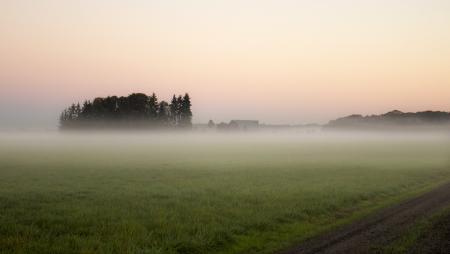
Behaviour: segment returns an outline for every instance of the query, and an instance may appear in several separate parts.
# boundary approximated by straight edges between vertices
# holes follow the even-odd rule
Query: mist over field
[[[376,209],[429,189],[450,179],[450,141],[447,133],[426,134],[334,133],[330,132],[302,133],[282,132],[222,133],[165,132],[159,133],[132,132],[2,132],[0,136],[0,209],[0,245],[5,253],[33,253],[43,249],[49,252],[68,253],[223,253],[272,253],[319,233],[360,217]]]
[[[20,130],[0,131],[0,138],[3,144],[20,145],[27,147],[35,145],[56,147],[62,145],[71,146],[84,145],[107,149],[110,144],[114,144],[117,149],[142,145],[168,145],[176,143],[176,147],[181,148],[203,144],[203,145],[214,144],[218,145],[225,144],[253,143],[272,144],[294,143],[299,145],[318,144],[345,144],[355,142],[363,143],[368,142],[375,142],[380,144],[394,142],[402,142],[439,141],[443,143],[450,142],[450,129],[440,129],[433,131],[433,129],[416,131],[405,127],[405,131],[393,130],[370,131],[360,130],[322,130],[318,128],[292,128],[290,129],[275,129],[244,131],[221,131],[205,129],[193,130],[153,130],[149,131],[143,130],[130,130],[116,131],[112,130],[70,131],[26,131]]]

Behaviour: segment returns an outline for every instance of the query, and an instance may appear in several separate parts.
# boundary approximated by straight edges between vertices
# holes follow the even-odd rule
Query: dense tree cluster
[[[65,129],[94,128],[190,128],[192,125],[191,121],[192,117],[191,104],[191,99],[187,93],[183,96],[176,96],[174,95],[170,103],[163,101],[158,102],[158,97],[153,93],[150,97],[142,93],[134,93],[126,97],[111,96],[104,98],[96,98],[92,101],[85,101],[82,105],[78,104],[73,104],[62,112],[60,118],[60,128]]]
[[[450,112],[435,111],[409,112],[405,113],[397,110],[393,110],[384,114],[378,115],[363,116],[361,115],[352,115],[336,119],[329,122],[325,127],[330,128],[339,128],[346,129],[344,128],[357,129],[375,129],[398,128],[403,129],[406,127],[442,127],[447,128],[450,124]]]

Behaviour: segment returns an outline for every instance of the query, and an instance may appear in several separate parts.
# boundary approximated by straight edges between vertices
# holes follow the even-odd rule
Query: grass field
[[[0,139],[0,253],[253,253],[271,253],[341,223],[347,222],[370,211],[450,179],[450,144],[447,137],[418,138],[345,136],[341,137],[314,137],[283,135],[268,137],[252,135],[205,137],[201,135],[115,135],[1,134]]]

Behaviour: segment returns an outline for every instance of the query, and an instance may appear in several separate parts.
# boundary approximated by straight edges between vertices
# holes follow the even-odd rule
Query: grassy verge
[[[422,194],[449,182],[450,179],[443,179],[434,183],[417,186],[416,189],[404,192],[389,198],[366,200],[361,201],[351,208],[344,207],[336,210],[334,214],[317,217],[306,223],[302,222],[292,223],[288,225],[280,224],[278,229],[264,234],[245,236],[240,237],[241,240],[239,245],[235,245],[232,250],[226,250],[221,253],[273,253],[277,251],[289,248],[302,243],[306,239],[322,234],[370,215],[377,212],[382,209]],[[418,226],[416,230],[400,241],[382,250],[388,253],[400,254],[402,250],[407,249],[416,239],[422,231],[423,224],[429,225],[431,221],[424,221]],[[266,243],[273,243],[269,245]]]
[[[439,246],[435,246],[443,243],[441,241],[448,241],[448,221],[450,216],[450,207],[446,208],[441,210],[426,218],[420,220],[410,228],[408,229],[407,233],[390,245],[383,248],[382,247],[380,252],[388,254],[420,253],[439,253]],[[444,224],[444,230],[447,230],[447,232],[440,232]],[[431,240],[426,238],[432,238]]]

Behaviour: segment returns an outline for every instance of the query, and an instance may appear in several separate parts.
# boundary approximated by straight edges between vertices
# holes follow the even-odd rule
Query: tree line
[[[96,98],[92,101],[87,100],[81,106],[80,103],[74,104],[63,110],[60,116],[60,129],[94,128],[192,128],[191,118],[192,120],[191,101],[188,92],[184,96],[180,96],[173,95],[171,102],[169,103],[163,100],[159,102],[155,92],[151,96],[141,93],[134,93],[126,97],[109,96],[104,98]]]
[[[329,128],[354,129],[377,129],[398,128],[402,129],[406,127],[442,127],[447,128],[450,124],[450,112],[438,111],[407,112],[402,112],[398,110],[394,110],[384,114],[378,115],[371,115],[365,116],[356,114],[330,121],[325,127]]]

